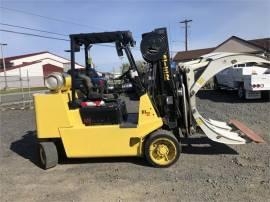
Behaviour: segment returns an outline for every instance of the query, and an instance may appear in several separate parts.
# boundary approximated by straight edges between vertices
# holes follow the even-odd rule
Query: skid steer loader
[[[250,142],[264,142],[261,138],[237,120],[231,120],[230,124],[203,118],[197,110],[195,96],[199,89],[204,85],[206,81],[220,71],[236,63],[248,62],[269,63],[265,59],[251,55],[239,54],[213,54],[190,62],[179,64],[174,75],[171,71],[169,49],[166,28],[159,28],[151,32],[143,34],[140,47],[143,58],[148,63],[149,69],[147,82],[142,82],[142,75],[138,70],[130,48],[135,45],[131,32],[125,31],[82,34],[70,34],[71,56],[71,68],[68,74],[53,73],[46,78],[46,85],[50,89],[49,93],[34,95],[39,158],[42,168],[46,169],[56,166],[58,162],[59,143],[63,146],[65,154],[69,158],[109,157],[132,156],[145,157],[150,164],[156,167],[168,167],[177,161],[181,152],[180,136],[188,137],[193,134],[201,131],[213,141],[226,144],[244,144]],[[100,43],[115,43],[117,52],[120,57],[125,53],[130,63],[130,67],[125,76],[129,78],[139,98],[139,108],[136,114],[128,113],[125,102],[118,97],[101,93],[93,88],[89,72],[91,67],[88,63],[87,52],[92,45]],[[85,71],[75,69],[75,53],[79,51],[82,45],[85,50]],[[199,79],[195,80],[194,73],[199,68],[205,68]]]

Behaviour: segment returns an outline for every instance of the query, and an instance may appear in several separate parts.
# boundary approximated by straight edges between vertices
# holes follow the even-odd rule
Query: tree
[[[128,71],[130,65],[128,64],[130,63],[123,63],[120,67],[120,71],[122,74],[126,72],[127,71]]]
[[[146,66],[147,66],[145,62],[143,61],[136,61],[136,65],[138,69],[139,72],[141,73],[146,72]],[[120,68],[120,71],[122,74],[129,70],[130,64],[128,63],[123,63]]]

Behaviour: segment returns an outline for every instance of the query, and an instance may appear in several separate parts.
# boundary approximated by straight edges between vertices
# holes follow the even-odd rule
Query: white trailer
[[[231,90],[237,90],[239,98],[248,99],[258,99],[262,98],[262,93],[269,94],[270,92],[270,64],[260,64],[255,62],[245,61],[245,63],[239,64],[235,64],[228,68],[222,71],[215,76],[215,83],[217,88]]]

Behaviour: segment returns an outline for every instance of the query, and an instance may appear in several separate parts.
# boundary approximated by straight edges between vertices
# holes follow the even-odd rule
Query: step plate
[[[237,128],[245,134],[248,138],[257,143],[265,143],[265,141],[256,133],[245,125],[239,121],[234,119],[233,119],[228,122]]]

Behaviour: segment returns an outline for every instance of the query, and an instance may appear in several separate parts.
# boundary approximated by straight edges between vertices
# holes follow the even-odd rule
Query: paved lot
[[[191,139],[192,147],[183,145],[183,152],[178,162],[172,167],[165,169],[156,169],[148,166],[144,159],[136,158],[84,159],[64,160],[55,168],[45,171],[39,168],[36,164],[34,131],[35,129],[34,110],[8,110],[1,112],[1,141],[0,160],[1,164],[0,181],[0,201],[105,201],[200,201],[269,201],[270,191],[270,148],[268,144],[253,144],[234,146],[229,146],[213,143],[203,136],[195,136]],[[201,112],[208,117],[224,120],[231,118],[236,118],[242,121],[258,132],[269,142],[270,138],[270,103],[265,101],[253,101],[243,102],[237,99],[235,94],[231,93],[225,96],[220,92],[207,91],[199,94],[198,103]]]

